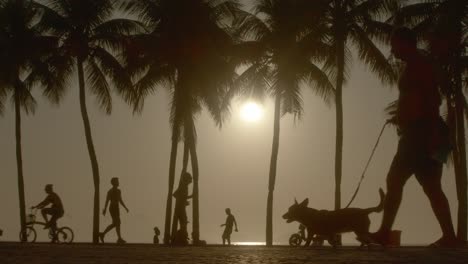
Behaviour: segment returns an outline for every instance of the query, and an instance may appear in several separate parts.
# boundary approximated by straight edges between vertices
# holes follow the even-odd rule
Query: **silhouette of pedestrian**
[[[434,212],[443,232],[443,237],[430,245],[436,247],[454,247],[459,243],[455,236],[448,201],[441,187],[442,168],[446,157],[441,157],[441,152],[447,154],[448,136],[448,130],[439,113],[439,108],[441,101],[433,67],[428,59],[417,51],[417,42],[415,33],[407,28],[399,28],[394,33],[391,39],[392,52],[395,57],[405,62],[406,66],[399,80],[399,95],[396,116],[389,121],[394,123],[398,128],[399,138],[398,148],[387,176],[387,195],[385,200],[383,217],[380,229],[375,233],[371,234],[371,238],[376,242],[384,245],[389,244],[390,232],[402,199],[403,188],[407,180],[414,174],[429,199]]]
[[[188,195],[188,186],[192,181],[192,177],[189,173],[185,173],[181,176],[182,179],[178,188],[173,195],[176,199],[175,208],[174,212],[176,221],[175,221],[174,225],[180,224],[180,229],[176,233],[172,240],[172,244],[177,245],[187,245],[189,237],[188,236],[187,227],[188,221],[186,212],[186,208],[189,204],[188,199],[192,198],[192,195]]]
[[[223,244],[224,246],[227,240],[228,245],[231,245],[231,239],[232,229],[234,225],[235,227],[235,232],[238,232],[238,229],[236,220],[234,216],[231,212],[230,208],[226,208],[225,211],[227,215],[226,221],[225,224],[222,224],[221,227],[226,226],[222,235]]]
[[[64,210],[62,202],[60,198],[53,190],[53,184],[47,184],[44,189],[47,194],[46,198],[41,202],[35,206],[30,208],[36,208],[41,209],[41,213],[44,219],[45,223],[44,229],[50,228],[55,229],[57,224],[57,220],[64,215]],[[48,219],[47,215],[51,215],[50,222]],[[48,208],[44,208],[50,204],[52,205]]]
[[[160,231],[158,227],[154,227],[154,231],[153,244],[158,245],[159,243],[159,239]]]
[[[118,238],[117,243],[126,243],[126,241],[122,239],[120,225],[121,227],[120,212],[120,204],[125,208],[128,214],[129,211],[122,199],[121,190],[117,187],[119,187],[119,179],[115,177],[111,179],[112,188],[108,191],[106,200],[105,205],[103,210],[103,214],[105,217],[107,207],[110,202],[109,211],[112,219],[112,223],[101,233],[99,235],[101,242],[104,243],[104,239],[106,234],[115,227]]]

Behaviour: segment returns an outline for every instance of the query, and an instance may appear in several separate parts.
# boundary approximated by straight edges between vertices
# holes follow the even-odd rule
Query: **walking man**
[[[228,245],[231,245],[231,239],[232,229],[234,225],[235,227],[235,232],[238,232],[238,229],[236,220],[234,216],[231,212],[230,208],[226,208],[225,211],[227,215],[226,221],[225,224],[222,224],[221,227],[225,226],[225,228],[222,236],[223,244],[224,246],[227,240]]]
[[[103,210],[103,214],[105,217],[107,207],[110,202],[109,211],[112,219],[112,223],[101,233],[99,235],[101,242],[104,243],[104,238],[107,233],[115,227],[118,238],[117,243],[126,243],[126,241],[122,239],[120,225],[121,227],[120,212],[120,204],[124,207],[128,213],[129,211],[122,199],[121,190],[117,187],[119,187],[119,179],[115,177],[111,179],[112,188],[108,191],[106,200],[105,205]]]
[[[439,113],[439,108],[441,101],[433,67],[428,58],[419,53],[415,33],[407,28],[399,28],[394,33],[391,39],[391,50],[395,57],[402,60],[406,65],[399,81],[399,95],[396,116],[389,121],[398,127],[399,139],[398,148],[387,176],[387,195],[385,200],[383,217],[380,229],[375,233],[371,234],[371,239],[380,244],[385,245],[389,244],[389,235],[402,199],[403,188],[407,180],[414,174],[417,180],[422,187],[430,202],[433,211],[443,232],[442,238],[431,244],[432,247],[454,247],[460,244],[455,235],[448,202],[441,185],[442,169],[448,153],[447,149],[449,144],[448,130]]]

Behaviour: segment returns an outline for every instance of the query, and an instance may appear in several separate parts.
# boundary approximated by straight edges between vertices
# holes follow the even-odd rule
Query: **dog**
[[[307,198],[299,204],[295,199],[295,203],[289,207],[288,212],[283,215],[283,219],[288,223],[296,221],[307,227],[307,238],[305,246],[309,246],[314,236],[325,237],[333,247],[337,247],[336,234],[348,232],[354,232],[357,237],[356,239],[361,243],[361,247],[366,245],[370,245],[372,241],[369,236],[369,231],[370,223],[369,214],[375,212],[381,212],[383,209],[385,194],[382,189],[379,189],[380,199],[380,203],[375,207],[365,209],[357,208],[346,208],[332,211],[324,210],[319,210],[307,207],[309,202]]]

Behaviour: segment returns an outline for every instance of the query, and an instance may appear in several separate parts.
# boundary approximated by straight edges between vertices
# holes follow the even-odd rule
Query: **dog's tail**
[[[385,194],[381,187],[379,190],[380,198],[380,203],[375,207],[369,208],[365,210],[369,213],[376,212],[381,212],[383,209],[384,206]]]

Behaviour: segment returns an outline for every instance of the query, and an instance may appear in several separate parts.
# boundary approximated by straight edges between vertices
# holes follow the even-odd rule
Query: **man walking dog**
[[[395,57],[404,61],[406,65],[399,81],[399,95],[396,116],[389,121],[398,127],[399,139],[398,148],[387,176],[387,196],[385,200],[383,217],[380,229],[375,233],[371,234],[371,238],[377,243],[384,245],[389,244],[389,235],[402,199],[403,188],[407,180],[414,174],[429,199],[432,208],[442,230],[443,236],[431,245],[431,247],[457,247],[462,244],[456,238],[452,222],[448,201],[442,189],[441,183],[442,169],[447,155],[449,142],[447,128],[439,113],[439,108],[441,100],[433,66],[427,58],[418,52],[415,32],[407,28],[398,28],[394,33],[391,39],[392,52]]]

